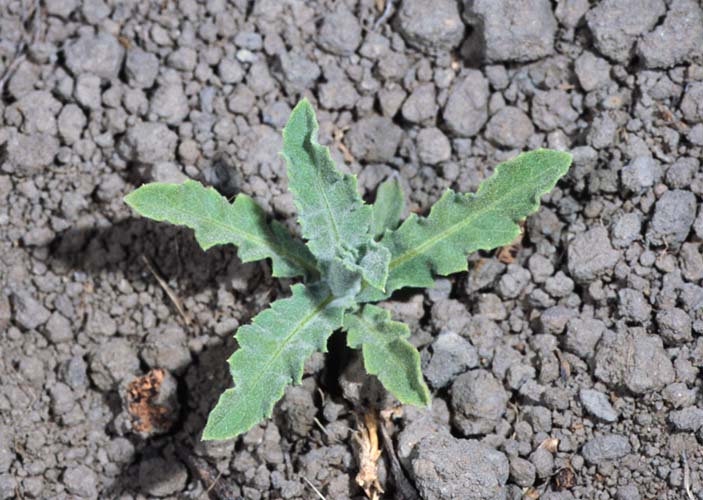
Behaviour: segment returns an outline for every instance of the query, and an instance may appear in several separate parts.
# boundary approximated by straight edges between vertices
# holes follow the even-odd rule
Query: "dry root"
[[[371,410],[363,415],[363,422],[359,421],[358,424],[359,429],[355,432],[353,436],[358,448],[358,455],[359,471],[356,477],[356,482],[364,491],[367,497],[371,500],[379,500],[380,496],[384,491],[379,482],[377,472],[378,461],[381,455],[381,451],[379,447],[378,432],[378,423],[376,413]]]

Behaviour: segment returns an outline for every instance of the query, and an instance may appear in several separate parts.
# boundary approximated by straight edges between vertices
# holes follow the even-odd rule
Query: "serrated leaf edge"
[[[265,241],[247,232],[235,227],[225,224],[215,219],[205,217],[201,217],[208,223],[241,236],[244,239],[256,245],[272,248],[277,254],[298,265],[312,275],[318,273],[316,263],[301,259],[296,255],[288,252],[287,248],[281,246],[269,241]],[[132,200],[138,193],[142,189],[160,185],[168,183],[150,183],[144,184],[127,195],[122,199],[125,203],[138,213],[142,214],[139,209]],[[176,186],[196,185],[223,198],[223,202],[228,204],[231,208],[232,204],[212,187],[206,187],[197,181],[191,180],[187,180],[180,184],[168,184]],[[220,243],[202,244],[198,238],[198,231],[193,230],[200,246],[203,250],[207,250],[215,246],[218,246],[225,243]],[[191,215],[188,211],[182,210],[172,206],[169,209],[184,215]],[[166,217],[153,217],[149,216],[148,218],[160,222],[166,222],[171,223]],[[241,192],[238,196],[248,198],[255,203],[251,197]],[[258,260],[242,258],[242,262],[250,262]],[[271,228],[267,226],[266,230],[272,232]],[[228,243],[237,246],[235,243],[230,242]]]
[[[405,333],[387,343],[392,344],[397,342],[406,344],[414,350],[413,357],[419,368],[420,360],[419,352],[406,340],[410,335],[410,331],[408,325],[404,323],[392,320],[390,312],[378,306],[372,305],[368,305],[352,313],[347,313],[343,327],[346,332],[350,329],[346,322],[346,317],[351,316],[360,323],[373,335],[383,341],[385,338],[378,330],[375,325],[367,320],[363,315],[363,309],[369,307],[376,308],[383,312],[385,322],[386,321],[394,323],[405,328]],[[362,342],[360,346],[351,345],[348,341],[348,347],[355,349],[361,347],[363,360],[364,364],[364,368],[368,374],[376,376],[382,384],[386,390],[392,394],[404,404],[412,404],[417,405],[417,402],[403,401],[391,390],[386,387],[380,375],[380,372],[371,370],[368,366],[366,352],[370,348],[368,344]],[[418,405],[428,407],[431,405],[431,395],[427,386],[424,382],[421,369],[419,369],[419,379],[411,382],[417,382],[422,404]]]
[[[294,329],[285,338],[279,345],[273,356],[269,359],[256,378],[250,387],[257,387],[262,381],[265,375],[275,361],[277,361],[284,349],[292,340],[297,335],[314,319],[319,315],[331,304],[334,299],[333,295],[327,295],[308,315],[301,319]],[[217,433],[212,431],[222,424],[225,415],[215,420],[208,419],[205,429],[203,431],[201,439],[204,441],[229,439],[248,431],[249,429],[243,430],[234,435],[226,435]],[[270,418],[275,404],[285,395],[285,387],[292,382],[298,384],[301,382],[300,377],[296,379],[290,376],[287,383],[280,391],[275,392],[275,397],[265,411],[265,418]],[[228,389],[220,396],[220,400],[227,391],[235,391],[237,381],[233,374],[232,378],[235,384],[235,387]],[[243,326],[256,326],[258,314],[249,325]],[[229,363],[239,351],[235,351],[230,357],[228,361]],[[302,289],[303,285],[296,285],[293,287]],[[301,368],[306,360],[302,360],[300,364]],[[234,339],[238,339],[239,333],[238,331]],[[323,347],[321,352],[326,352],[326,347]],[[219,405],[219,400],[215,407]],[[302,376],[302,368],[300,371]],[[276,303],[274,302],[271,307]]]
[[[511,197],[507,194],[506,196],[474,211],[466,218],[416,247],[395,258],[392,258],[389,264],[389,273],[395,268],[412,259],[424,254],[426,250],[432,247],[448,237],[458,232],[484,215],[494,209],[495,205]],[[475,197],[479,197],[488,187],[494,178],[499,175],[508,161],[497,166],[493,175],[480,184],[479,189],[474,193],[457,193],[449,188],[442,197],[454,196],[454,201],[460,203],[468,201]],[[559,180],[568,170],[572,156],[568,153],[562,153],[570,158],[564,169],[553,167],[554,170],[563,170],[562,174],[551,183],[547,185],[543,191],[537,192],[533,196],[528,215],[514,220],[516,224],[539,209],[541,196],[551,191]],[[541,151],[548,151],[543,149],[539,149],[534,151],[520,154],[510,161],[515,161],[524,155]],[[403,224],[408,221],[414,219],[426,220],[428,218],[420,218],[412,214]],[[494,247],[488,248],[480,247],[476,250],[490,250]],[[519,186],[508,191],[518,190]]]

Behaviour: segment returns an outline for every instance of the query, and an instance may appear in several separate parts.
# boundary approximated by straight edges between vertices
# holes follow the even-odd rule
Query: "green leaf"
[[[361,289],[362,283],[362,273],[357,265],[352,262],[346,262],[341,259],[336,258],[331,261],[322,263],[320,269],[326,283],[335,299],[335,305],[346,308],[355,305],[354,299]]]
[[[406,340],[410,334],[408,326],[400,322],[392,321],[389,312],[377,306],[367,305],[357,314],[346,313],[344,320],[344,328],[347,332],[347,342],[350,348],[362,349],[365,368],[368,373],[376,375],[387,390],[403,403],[426,407],[431,403],[430,393],[423,379],[420,366],[420,356],[416,348]]]
[[[539,209],[540,197],[551,190],[559,179],[568,171],[572,158],[568,153],[542,149],[522,154],[497,166],[494,175],[482,183],[476,194],[462,194],[448,190],[432,208],[428,217],[419,217],[413,213],[396,231],[386,233],[381,243],[391,251],[391,259],[386,287],[387,294],[403,287],[428,287],[433,285],[435,274],[444,276],[467,269],[466,255],[478,250],[488,250],[511,243],[520,232],[518,223]],[[378,300],[384,297],[368,288],[358,300]]]
[[[371,238],[368,231],[371,219],[371,208],[363,202],[357,190],[357,182],[355,176],[340,174],[330,156],[328,148],[321,146],[317,141],[319,128],[312,105],[304,98],[293,110],[283,133],[284,141],[283,155],[287,162],[288,187],[294,196],[303,235],[308,241],[308,246],[314,255],[321,261],[329,261],[338,256],[340,249],[356,250]]]
[[[360,255],[357,256],[351,252],[347,252],[344,257],[321,263],[320,267],[321,273],[332,293],[336,299],[335,303],[347,307],[355,306],[356,298],[364,283],[373,287],[382,294],[388,274],[388,266],[390,259],[390,251],[375,241],[371,240],[360,248]]]
[[[376,198],[372,208],[372,220],[371,231],[375,239],[379,239],[384,233],[386,229],[395,230],[400,222],[405,205],[404,193],[396,177],[384,181],[377,190]]]
[[[316,351],[326,351],[327,338],[342,325],[342,309],[331,307],[332,297],[324,287],[295,285],[290,298],[276,301],[266,310],[256,316],[250,325],[242,326],[235,335],[240,348],[229,358],[230,369],[235,385],[222,394],[216,406],[210,414],[203,435],[203,440],[222,440],[232,438],[247,431],[270,415],[276,402],[283,396],[285,387],[292,382],[299,384],[302,378],[304,362]]]
[[[364,280],[379,291],[385,291],[385,285],[388,275],[388,269],[391,256],[390,251],[384,246],[373,240],[370,240],[360,248],[359,266]]]
[[[314,276],[317,272],[315,260],[303,243],[293,239],[287,230],[277,222],[269,226],[262,208],[251,198],[244,194],[239,194],[231,204],[213,188],[206,188],[196,181],[188,180],[181,184],[150,183],[142,186],[125,197],[125,202],[143,216],[159,221],[165,221],[193,229],[199,244],[205,251],[213,246],[231,243],[239,247],[238,255],[244,263],[268,258],[272,259],[273,275],[277,277]]]

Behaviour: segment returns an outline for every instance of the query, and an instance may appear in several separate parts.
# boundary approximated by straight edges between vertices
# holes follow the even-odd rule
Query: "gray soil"
[[[294,103],[306,95],[318,110],[322,137],[341,167],[355,174],[368,201],[384,178],[399,175],[413,211],[426,211],[446,188],[472,192],[498,163],[528,149],[547,147],[573,152],[574,167],[526,223],[523,239],[509,250],[469,256],[469,272],[438,280],[435,289],[406,291],[383,305],[410,325],[434,399],[431,411],[405,407],[392,424],[378,475],[386,498],[459,499],[703,499],[703,404],[699,369],[703,364],[703,56],[703,10],[696,0],[435,0],[163,0],[5,0],[0,9],[0,498],[182,498],[315,499],[317,490],[329,500],[365,497],[354,479],[358,470],[353,434],[375,382],[360,374],[358,358],[334,335],[328,352],[309,361],[303,385],[290,389],[270,419],[235,441],[202,443],[199,438],[208,411],[230,381],[225,360],[234,349],[233,332],[276,297],[285,296],[290,284],[271,279],[268,263],[242,265],[230,247],[201,252],[188,231],[134,217],[121,198],[143,182],[198,179],[230,197],[240,191],[254,196],[271,216],[296,225],[280,155],[282,128]]]

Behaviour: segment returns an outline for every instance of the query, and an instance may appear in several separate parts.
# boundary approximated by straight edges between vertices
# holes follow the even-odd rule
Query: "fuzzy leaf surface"
[[[344,320],[344,328],[347,332],[347,342],[349,347],[362,350],[365,369],[370,374],[376,375],[387,390],[403,403],[419,406],[426,406],[430,404],[430,393],[422,377],[419,354],[416,348],[406,340],[410,334],[408,326],[403,323],[391,320],[390,314],[387,310],[371,305],[367,305],[357,313],[346,313]]]
[[[378,187],[375,201],[372,207],[372,219],[371,232],[375,239],[379,239],[384,233],[386,229],[395,230],[400,222],[405,205],[404,193],[396,177],[385,181]]]
[[[371,207],[364,204],[357,190],[357,182],[354,176],[340,173],[331,158],[328,148],[321,146],[317,140],[319,128],[313,108],[307,100],[303,99],[293,110],[283,132],[284,142],[283,154],[287,163],[288,186],[294,197],[303,234],[312,253],[321,261],[329,261],[338,256],[340,249],[355,250],[370,239],[369,230],[371,219]]]
[[[203,435],[204,440],[222,440],[232,438],[247,431],[264,419],[271,416],[274,405],[284,394],[284,388],[292,382],[297,384],[301,383],[304,362],[316,351],[326,352],[327,338],[342,325],[343,309],[331,307],[332,297],[326,287],[293,285],[291,297],[275,301],[270,308],[257,315],[251,323],[240,328],[235,336],[240,347],[228,360],[235,385],[221,395],[217,404],[210,414]]]
[[[519,222],[539,209],[540,197],[551,190],[559,179],[568,171],[572,157],[567,153],[543,149],[522,154],[497,166],[494,174],[482,183],[475,194],[462,194],[448,190],[435,204],[426,218],[413,214],[395,231],[387,232],[380,242],[391,251],[391,259],[386,287],[387,294],[383,295],[371,289],[362,290],[359,301],[381,300],[395,290],[405,287],[429,287],[433,285],[435,275],[443,276],[467,270],[466,255],[478,250],[488,250],[511,243],[520,232]]]
[[[206,250],[216,245],[233,244],[238,246],[238,255],[244,263],[268,258],[272,260],[273,276],[280,277],[308,276],[317,274],[315,259],[302,242],[294,239],[284,227],[275,221],[269,227],[263,210],[251,197],[240,193],[232,204],[212,187],[207,188],[198,182],[188,180],[181,184],[151,183],[142,186],[125,197],[125,202],[141,215],[157,221],[165,221],[192,229],[201,248]]]

